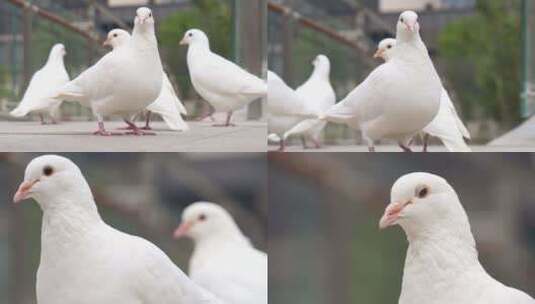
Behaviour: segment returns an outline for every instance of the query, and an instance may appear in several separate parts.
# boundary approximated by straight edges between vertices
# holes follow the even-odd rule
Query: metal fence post
[[[266,0],[234,0],[233,6],[234,18],[234,45],[235,57],[238,63],[250,72],[262,77],[266,74],[267,64],[266,56],[267,40],[267,4]],[[260,119],[263,114],[263,102],[260,100],[252,103],[247,107],[247,119]]]

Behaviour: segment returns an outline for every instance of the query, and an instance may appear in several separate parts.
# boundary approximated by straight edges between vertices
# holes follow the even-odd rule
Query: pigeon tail
[[[163,119],[169,128],[176,131],[187,131],[190,129],[188,125],[179,114],[177,117],[172,116],[167,114],[164,115],[161,115]]]
[[[81,92],[81,88],[80,88],[71,82],[69,82],[57,91],[53,98],[56,99],[74,101],[80,101],[84,96],[85,95]]]
[[[463,139],[439,138],[450,152],[472,152],[471,148],[467,145]]]
[[[9,114],[14,117],[22,117],[26,116],[29,112],[29,109],[25,107],[21,106],[18,106],[18,107],[12,110]]]
[[[314,127],[323,122],[320,118],[320,120],[316,119],[308,119],[301,122],[285,133],[283,138],[286,139],[291,136],[305,133]]]

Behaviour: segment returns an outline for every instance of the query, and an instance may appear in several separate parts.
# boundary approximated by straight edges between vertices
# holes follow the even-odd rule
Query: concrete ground
[[[297,145],[287,146],[286,152],[368,152],[368,148],[365,146],[354,145],[352,146],[348,145],[336,146],[325,146],[319,149],[303,149],[302,146]],[[480,145],[476,146],[471,146],[472,152],[535,152],[535,146],[491,146]],[[391,145],[376,146],[376,152],[403,152],[398,146]],[[444,146],[429,146],[429,152],[448,152]],[[422,152],[422,146],[413,146],[412,148],[414,152]],[[276,151],[279,147],[270,145],[268,149],[270,151]]]
[[[500,137],[492,141],[489,145],[496,147],[519,146],[526,146],[531,147],[531,151],[535,151],[535,116],[533,116],[514,129]]]
[[[164,122],[153,122],[151,125],[157,134],[156,136],[112,136],[106,137],[91,135],[97,128],[96,122],[66,122],[56,125],[41,125],[35,121],[0,121],[0,151],[5,152],[266,152],[266,123],[255,121],[236,122],[237,127],[212,127],[212,122],[189,122],[191,130],[187,132],[175,132],[168,130]],[[121,121],[112,121],[105,124],[108,131],[112,131],[116,128],[125,126]],[[137,125],[143,125],[139,121]]]

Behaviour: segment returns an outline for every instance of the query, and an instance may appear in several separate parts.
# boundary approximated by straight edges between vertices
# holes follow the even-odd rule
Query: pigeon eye
[[[188,36],[191,37],[193,36],[193,33],[189,33]]]
[[[118,35],[119,34],[114,34],[113,37],[117,37]]]
[[[388,45],[387,48],[390,49],[392,48],[392,45]]]
[[[404,20],[403,18],[402,18],[400,18],[400,22],[402,22],[403,24]]]
[[[198,220],[201,221],[205,221],[207,217],[206,216],[205,214],[201,214],[200,216],[199,214]]]
[[[418,190],[417,191],[417,197],[421,199],[426,197],[427,196],[429,191],[427,187],[424,187]]]
[[[152,13],[149,13],[149,17],[152,17]]]
[[[52,175],[54,171],[52,167],[50,166],[45,166],[43,169],[43,174],[46,176],[50,176]]]

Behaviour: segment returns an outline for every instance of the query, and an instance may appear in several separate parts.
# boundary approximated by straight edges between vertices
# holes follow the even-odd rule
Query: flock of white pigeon
[[[327,121],[347,125],[352,129],[360,131],[371,152],[375,151],[375,142],[382,140],[394,140],[405,151],[411,151],[411,144],[417,135],[424,134],[424,151],[427,151],[429,136],[438,137],[450,152],[467,152],[471,151],[464,139],[470,139],[470,135],[460,118],[437,73],[425,45],[420,36],[420,27],[417,14],[412,11],[405,11],[399,17],[396,30],[396,39],[386,39],[380,42],[374,57],[382,59],[386,62],[373,70],[368,77],[341,101],[337,103],[334,91],[329,81],[330,65],[329,58],[320,54],[315,61],[313,73],[307,81],[295,91],[273,72],[268,73],[269,140],[280,143],[280,151],[285,150],[285,141],[291,136],[301,136],[305,148],[307,139],[311,139],[316,147],[320,147],[320,134]]]
[[[190,237],[196,244],[189,265],[189,276],[176,266],[166,254],[154,244],[142,238],[121,232],[106,224],[100,216],[91,189],[79,168],[69,159],[54,155],[45,155],[33,159],[26,167],[24,179],[13,198],[15,203],[32,198],[38,203],[43,213],[41,236],[41,255],[36,284],[37,304],[115,304],[119,303],[140,304],[268,304],[268,263],[267,254],[254,248],[249,240],[241,231],[229,213],[219,205],[205,202],[194,203],[184,210],[181,224],[175,232],[174,237]]]
[[[98,130],[93,134],[100,135],[154,135],[142,129],[149,129],[150,114],[147,115],[147,122],[144,128],[137,127],[133,120],[136,115],[144,111],[154,112],[160,115],[171,130],[184,131],[190,129],[182,116],[187,113],[162,67],[154,26],[155,21],[150,8],[142,7],[137,9],[132,36],[127,31],[116,29],[111,31],[104,44],[113,47],[113,50],[105,55],[97,62],[71,81],[64,66],[65,46],[59,43],[52,47],[46,64],[33,75],[21,102],[10,114],[15,117],[22,117],[32,113],[38,113],[44,125],[44,114],[49,114],[53,123],[57,121],[60,106],[64,100],[78,102],[83,106],[90,108],[98,121]],[[249,73],[232,62],[212,52],[206,34],[200,30],[193,29],[186,32],[180,44],[188,46],[187,63],[192,84],[200,96],[211,104],[214,112],[227,112],[226,123],[215,126],[231,126],[231,116],[233,112],[242,108],[254,100],[267,96],[267,85],[265,81]],[[126,123],[129,131],[125,133],[107,131],[104,126],[104,118],[109,116],[120,116]]]

